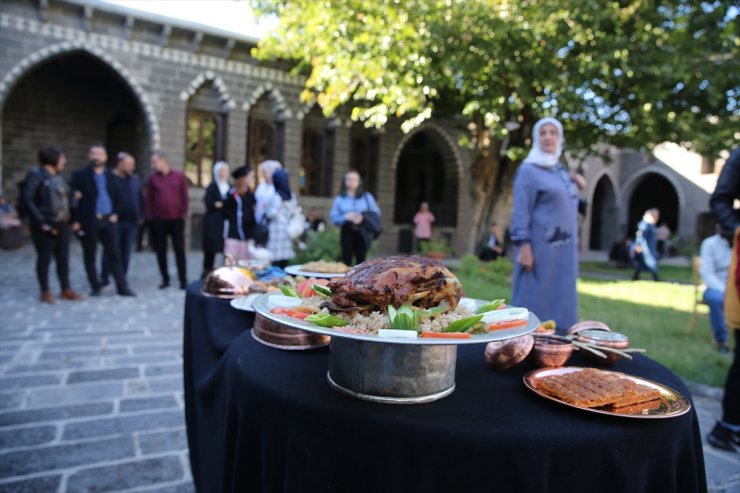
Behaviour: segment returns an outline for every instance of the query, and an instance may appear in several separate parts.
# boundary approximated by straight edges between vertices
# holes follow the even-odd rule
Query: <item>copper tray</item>
[[[293,328],[278,321],[272,320],[257,313],[251,333],[254,339],[263,344],[277,349],[286,350],[305,350],[318,348],[328,346],[331,338],[325,335],[313,333]]]
[[[563,367],[559,368],[544,368],[532,371],[523,376],[523,381],[525,386],[540,396],[567,406],[595,413],[628,418],[647,419],[662,419],[676,417],[687,413],[691,408],[690,402],[680,393],[668,387],[653,381],[619,372],[600,370],[605,373],[610,373],[631,380],[636,383],[650,387],[659,391],[661,395],[661,403],[658,408],[644,412],[622,413],[593,408],[578,406],[564,401],[540,391],[537,387],[537,380],[548,376],[561,375],[582,370],[582,367]]]

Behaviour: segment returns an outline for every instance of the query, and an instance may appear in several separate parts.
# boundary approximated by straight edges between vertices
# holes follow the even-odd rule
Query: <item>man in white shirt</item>
[[[703,297],[710,310],[710,322],[714,337],[718,345],[720,352],[729,354],[730,349],[727,343],[728,334],[724,319],[723,302],[725,289],[731,257],[731,248],[727,240],[718,233],[707,238],[702,242],[700,251],[701,259],[700,273],[706,288]]]

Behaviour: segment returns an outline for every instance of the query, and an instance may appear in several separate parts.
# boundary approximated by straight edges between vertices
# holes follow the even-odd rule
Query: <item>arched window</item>
[[[228,113],[221,99],[219,91],[210,80],[201,86],[188,102],[186,137],[186,158],[184,171],[186,176],[194,186],[204,187],[209,184],[212,179],[212,167],[215,162],[226,159],[226,129]]]
[[[248,124],[247,159],[248,164],[254,168],[264,160],[272,159],[283,162],[284,134],[284,117],[276,111],[274,102],[271,93],[267,92],[250,108]]]
[[[318,106],[314,106],[312,110],[303,119],[301,161],[299,171],[299,186],[301,195],[316,196],[329,196],[333,195],[332,186],[334,143],[334,129],[329,124]]]

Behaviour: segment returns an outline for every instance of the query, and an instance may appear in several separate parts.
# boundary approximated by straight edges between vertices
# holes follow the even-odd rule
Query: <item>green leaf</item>
[[[332,294],[331,290],[328,288],[324,286],[317,284],[312,284],[311,289],[318,295],[324,298],[331,298]]]
[[[476,310],[476,314],[483,314],[490,311],[496,310],[506,300],[502,299],[498,299],[490,302],[480,307]]]
[[[305,320],[316,325],[327,327],[344,326],[348,325],[348,322],[342,318],[331,314],[323,313],[319,313],[308,316]]]
[[[480,322],[484,315],[477,315],[470,317],[464,318],[453,322],[446,327],[442,332],[464,332]]]
[[[283,295],[291,297],[301,298],[300,294],[297,291],[295,287],[289,284],[284,284],[280,286],[280,289]]]

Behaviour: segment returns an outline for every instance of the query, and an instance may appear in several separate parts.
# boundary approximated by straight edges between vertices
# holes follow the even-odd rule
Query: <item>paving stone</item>
[[[144,372],[144,376],[158,376],[171,375],[175,374],[177,375],[181,375],[183,371],[183,366],[181,362],[177,364],[161,365],[154,365],[145,367]]]
[[[0,388],[4,390],[37,386],[56,385],[61,383],[61,376],[57,375],[36,375],[32,376],[17,376],[0,378]]]
[[[195,493],[195,488],[191,480],[177,484],[159,488],[143,490],[142,493]]]
[[[183,469],[178,456],[166,456],[108,466],[89,468],[75,473],[70,476],[67,483],[67,493],[87,493],[128,489],[144,486],[149,486],[158,482],[174,481],[183,477]]]
[[[126,356],[111,359],[113,364],[118,365],[141,364],[154,364],[159,363],[174,362],[179,360],[179,355],[167,354],[160,355],[148,355]]]
[[[54,440],[56,436],[56,426],[36,426],[34,427],[0,431],[0,448],[6,449],[11,448],[25,446],[36,445],[50,442]]]
[[[77,358],[83,358],[105,356],[110,356],[125,355],[127,351],[123,348],[105,348],[101,349],[80,350],[74,351],[45,351],[39,356],[40,360],[69,360]]]
[[[0,484],[0,493],[30,493],[53,492],[57,491],[62,477],[61,475],[53,475],[51,476],[45,476]]]
[[[123,413],[147,410],[167,408],[177,407],[178,404],[174,396],[169,395],[165,396],[161,396],[141,398],[122,399],[119,408],[120,412]]]
[[[20,407],[23,401],[24,396],[24,392],[4,392],[0,394],[0,410],[12,409]]]
[[[145,380],[133,381],[127,382],[127,390],[132,395],[151,393],[174,392],[182,392],[184,386],[182,377],[175,378],[161,378]]]
[[[113,403],[90,403],[88,404],[68,405],[64,406],[35,409],[22,410],[0,413],[0,426],[5,426],[29,423],[35,423],[73,418],[93,416],[113,413]]]
[[[157,345],[151,346],[133,347],[133,354],[154,353],[171,353],[178,354],[182,352],[182,344],[177,344],[179,345],[161,346]]]
[[[49,388],[34,390],[30,390],[26,402],[26,406],[42,406],[68,404],[87,401],[99,401],[122,397],[124,392],[124,386],[123,382],[112,381],[108,382],[91,384],[83,384],[54,388]]]
[[[119,380],[139,377],[139,368],[115,368],[111,369],[86,371],[76,371],[71,373],[67,379],[67,384],[83,383],[104,380]]]
[[[181,427],[184,422],[184,415],[182,410],[129,415],[71,423],[65,425],[63,439],[68,440],[104,436],[116,435],[158,429]]]
[[[38,472],[50,471],[104,461],[111,461],[135,456],[135,450],[131,437],[118,437],[114,438],[73,444],[65,444],[46,447],[41,447],[30,450],[13,451],[0,454],[0,478],[23,475]]]
[[[184,428],[181,429],[162,432],[140,434],[138,438],[141,451],[145,455],[153,454],[170,451],[179,451],[187,448],[187,436]]]
[[[67,370],[84,367],[94,361],[84,362],[86,361],[50,361],[48,362],[12,365],[8,367],[5,374],[22,373],[33,373],[54,371],[63,370]]]

